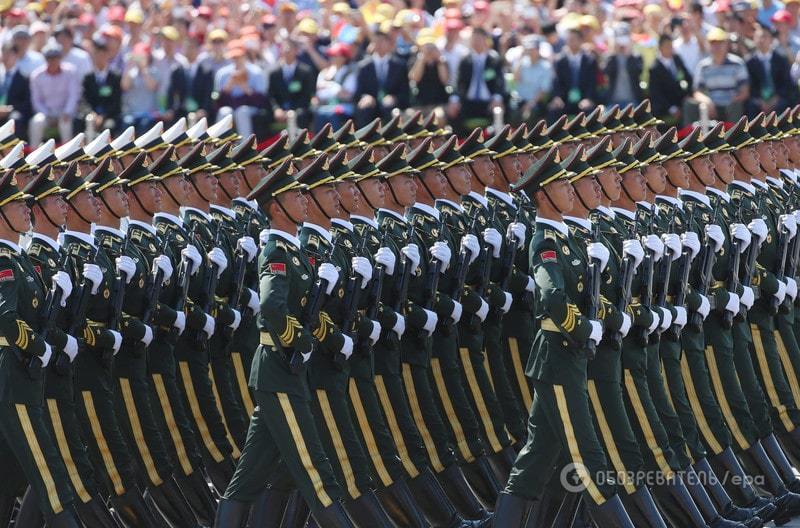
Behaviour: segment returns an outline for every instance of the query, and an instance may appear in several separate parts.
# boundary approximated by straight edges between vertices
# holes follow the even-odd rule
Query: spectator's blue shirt
[[[707,94],[716,106],[725,106],[729,105],[742,86],[747,85],[749,81],[748,71],[744,62],[740,57],[729,53],[722,64],[714,64],[712,57],[703,58],[698,64],[694,79],[695,89]]]
[[[784,8],[784,5],[781,1],[773,0],[770,6],[768,7],[763,6],[759,8],[757,15],[757,21],[764,26],[770,28],[774,27],[771,17],[779,10]]]
[[[543,93],[547,93],[552,89],[553,77],[553,70],[552,65],[548,60],[540,58],[537,62],[533,63],[529,56],[525,56],[520,59],[520,69],[519,67],[520,78],[517,84],[517,91],[521,100],[528,101],[533,99]]]
[[[262,70],[258,66],[248,63],[245,66],[248,76],[247,83],[249,88],[254,92],[262,95],[266,93],[267,89],[267,79]],[[229,80],[236,69],[235,64],[229,64],[219,69],[215,76],[214,91],[221,92],[223,88]],[[230,95],[234,97],[238,97],[244,95],[243,91],[237,86],[231,90]]]

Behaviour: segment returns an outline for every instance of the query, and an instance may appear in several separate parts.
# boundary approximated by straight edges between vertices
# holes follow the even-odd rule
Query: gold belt
[[[561,331],[551,318],[547,318],[541,320],[540,326],[542,330],[553,332],[559,332]]]
[[[724,288],[725,286],[725,282],[723,281],[714,281],[712,285],[710,286],[713,288]]]
[[[10,346],[8,341],[6,337],[0,337],[0,346],[4,346],[6,347]]]
[[[275,345],[272,337],[270,333],[268,332],[263,331],[261,332],[260,333],[260,344],[263,345],[274,347]]]
[[[88,326],[93,327],[106,328],[107,324],[107,323],[90,320],[89,321],[88,318],[86,322]]]

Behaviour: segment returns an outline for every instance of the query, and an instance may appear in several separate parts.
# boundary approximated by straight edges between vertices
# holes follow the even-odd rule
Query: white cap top
[[[4,140],[15,133],[15,123],[14,119],[9,119],[5,124],[0,127],[0,141]]]
[[[8,169],[18,162],[23,156],[24,145],[21,141],[0,161],[0,166],[4,169]]]
[[[133,142],[137,147],[142,148],[144,147],[163,134],[163,122],[159,120],[153,127],[138,138]]]
[[[185,117],[181,117],[178,121],[167,130],[163,133],[162,138],[165,143],[170,143],[182,134],[186,132],[186,121]]]
[[[207,120],[204,116],[201,119],[186,131],[187,136],[194,140],[198,139],[207,129]]]
[[[118,150],[124,147],[133,141],[135,137],[135,130],[133,126],[130,126],[111,142],[111,147]]]
[[[76,136],[61,146],[55,149],[55,155],[59,160],[63,160],[84,147],[85,134],[81,132]]]
[[[43,161],[49,157],[54,155],[55,151],[55,140],[52,138],[29,154],[25,159],[26,163],[33,166],[38,166]]]
[[[110,137],[110,133],[109,129],[105,129],[92,141],[84,147],[84,152],[88,155],[93,157],[104,148],[109,144]]]
[[[209,136],[213,138],[217,138],[221,136],[226,132],[232,128],[233,122],[233,114],[227,114],[227,115],[210,127],[208,128],[207,132]]]

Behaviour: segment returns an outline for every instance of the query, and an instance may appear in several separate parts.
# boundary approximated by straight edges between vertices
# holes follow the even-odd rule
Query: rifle
[[[361,291],[361,277],[352,269],[345,291],[343,302],[344,307],[342,320],[340,328],[343,334],[353,338],[355,333],[355,321],[360,301]],[[364,236],[358,249],[354,252],[354,256],[359,256],[365,253],[366,247],[367,237]],[[341,354],[337,354],[334,360],[338,367],[342,367],[347,359]]]
[[[756,263],[760,250],[760,246],[761,245],[752,240],[750,246],[748,249],[748,254],[743,273],[743,278],[740,283],[744,286],[751,287],[754,272],[756,268]],[[760,193],[754,205],[754,209],[757,214],[761,209],[763,202],[764,193]]]
[[[703,260],[701,266],[701,272],[699,285],[696,291],[702,295],[706,295],[712,278],[713,268],[716,257],[713,246],[713,241],[706,234],[703,249]],[[703,319],[699,312],[694,312],[691,317],[689,323],[694,332],[702,330]],[[712,217],[708,225],[715,225],[720,207],[719,202],[713,210]]]
[[[233,270],[234,276],[234,288],[230,298],[230,306],[235,309],[241,311],[241,298],[244,288],[244,281],[247,268],[247,256],[240,242],[237,242],[236,257]],[[234,332],[231,327],[227,326],[223,330],[222,335],[226,350],[230,344]],[[253,211],[247,213],[246,221],[248,226]]]
[[[656,306],[660,308],[666,308],[668,291],[671,275],[672,262],[673,260],[672,255],[668,255],[665,247],[665,254],[662,261],[660,273],[662,283],[657,296]],[[658,328],[649,337],[648,344],[656,344],[660,340],[661,332]],[[667,232],[674,233],[675,221],[675,215],[673,215]]]
[[[686,307],[685,306],[692,261],[690,249],[684,248],[682,251],[682,264],[678,291],[675,298],[674,306]],[[674,342],[678,340],[682,332],[682,328],[678,325],[673,324],[667,331],[667,339]],[[695,206],[691,208],[687,229],[691,229],[691,227],[694,222]],[[673,214],[677,214],[676,210]]]
[[[175,311],[183,311],[187,301],[191,275],[191,263],[188,258],[182,257],[177,276],[179,287],[179,294],[175,304]],[[197,223],[194,223],[190,229],[188,236],[189,244],[191,244],[195,239]],[[177,335],[178,329],[173,327],[170,330],[170,337],[174,339]],[[165,238],[168,236],[165,231]]]
[[[431,257],[427,270],[423,290],[423,298],[422,307],[428,310],[432,310],[436,300],[436,293],[438,289],[438,285],[441,274],[441,269],[442,263],[437,259]],[[439,230],[436,242],[444,241],[444,232],[446,225],[444,214],[442,212],[439,223]],[[421,329],[418,334],[418,338],[423,340],[429,337],[427,330]]]
[[[737,292],[740,285],[739,275],[741,259],[741,242],[736,241],[734,251],[730,261],[730,267],[728,279],[726,287],[729,292]],[[726,310],[723,315],[722,320],[722,325],[724,329],[731,329],[734,316],[732,312]],[[736,209],[734,217],[734,223],[741,223],[741,202]]]
[[[493,256],[492,252],[492,248],[489,244],[484,242],[482,249],[484,256],[481,266],[480,279],[475,289],[475,293],[482,297],[484,296],[490,282]],[[469,327],[471,331],[476,332],[480,329],[481,321],[477,315],[473,314],[470,318],[469,323]],[[488,225],[491,227],[494,223],[496,218],[495,209],[489,205],[490,213],[490,220]]]
[[[461,248],[455,270],[455,274],[456,280],[450,295],[453,301],[460,302],[463,292],[466,279],[466,275],[469,267],[469,251],[465,248]],[[454,324],[452,318],[448,318],[442,324],[441,329],[445,336],[452,333]],[[473,218],[465,234],[472,234],[476,227],[477,215]]]
[[[779,255],[775,273],[778,280],[783,281],[785,277],[786,264],[790,241],[789,232],[785,229],[781,229],[779,241]],[[770,315],[777,315],[780,304],[777,298],[773,296],[770,300]]]
[[[632,284],[636,271],[634,265],[634,260],[630,255],[625,255],[622,260],[622,290],[617,305],[617,309],[621,312],[625,312],[630,304],[632,296]],[[640,210],[636,207],[634,219],[629,226],[627,241],[636,238],[637,234],[637,227],[639,219]],[[614,350],[621,350],[623,338],[621,332],[617,331],[611,336],[611,345]]]
[[[151,282],[148,294],[148,300],[142,315],[142,321],[149,326],[152,322],[153,314],[162,290],[164,275],[163,271],[159,268],[154,259],[151,270]],[[165,234],[160,253],[162,255],[166,253],[168,246],[168,238]]]
[[[502,279],[500,286],[503,291],[508,291],[508,287],[512,272],[516,256],[517,246],[518,242],[512,232],[507,233],[505,250],[501,255],[501,261],[500,266]],[[522,207],[517,207],[512,223],[519,222],[522,212]],[[494,310],[498,316],[502,316],[499,306]]]
[[[91,283],[84,277],[79,285],[80,291],[77,304],[74,307],[72,320],[65,333],[75,337],[82,335],[82,330],[86,321],[88,308],[91,297]],[[56,372],[60,375],[66,375],[66,373],[68,363],[61,362],[57,362],[56,367]],[[99,246],[94,246],[87,263],[95,264],[99,250]]]
[[[641,299],[641,304],[649,308],[651,307],[653,299],[653,293],[655,262],[654,255],[652,251],[645,249],[645,255],[643,264],[644,270],[644,292]],[[646,346],[649,342],[650,338],[646,328],[639,328],[637,332],[637,342],[642,346]],[[648,223],[647,236],[654,234],[655,230],[655,211],[651,211],[650,218]]]
[[[395,313],[401,313],[403,308],[406,303],[408,295],[408,288],[411,278],[411,274],[415,271],[411,268],[409,259],[404,256],[402,264],[403,268],[402,274],[396,284],[394,299],[394,304],[391,306]],[[407,231],[405,237],[405,245],[411,243],[414,239],[416,227],[412,221],[409,221]],[[396,334],[389,329],[385,329],[389,339],[396,339]]]
[[[592,258],[588,265],[588,278],[590,298],[587,313],[587,318],[592,321],[597,319],[599,308],[601,302],[600,295],[600,288],[602,281],[602,273],[599,261]],[[596,355],[596,344],[590,337],[585,344],[585,352],[587,360],[593,360]],[[594,222],[591,240],[593,243],[599,241],[599,222]]]
[[[48,335],[51,330],[55,328],[58,302],[57,298],[59,297],[60,288],[53,282],[45,300],[45,307],[42,318],[43,322],[41,336],[47,342]],[[56,354],[54,369],[61,375],[65,374],[70,363],[69,357],[61,351],[57,351]],[[59,271],[65,269],[70,255],[66,251],[62,251],[61,258],[57,270]]]
[[[379,305],[381,301],[385,271],[385,266],[382,264],[377,264],[374,268],[373,279],[368,299],[369,302],[365,317],[371,320],[376,320]],[[372,347],[369,341],[369,337],[359,341],[357,349],[367,355],[371,352]],[[379,244],[379,248],[384,246],[388,232],[384,231]],[[365,233],[364,240],[367,238]]]
[[[200,305],[201,310],[206,314],[210,314],[215,295],[218,278],[217,265],[212,262],[209,264],[204,277],[204,282],[202,290],[202,297],[203,301]],[[212,336],[206,336],[202,329],[195,334],[195,344],[199,350],[205,351],[208,350],[209,342]],[[220,243],[221,235],[222,223],[218,221],[214,221],[214,233],[211,248],[218,247]]]

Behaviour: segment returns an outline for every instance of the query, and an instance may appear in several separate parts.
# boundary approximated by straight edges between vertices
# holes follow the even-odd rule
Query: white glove
[[[535,287],[536,287],[534,279],[530,276],[529,275],[526,283],[525,290],[526,291],[532,293],[535,291]]]
[[[121,255],[115,259],[117,272],[124,276],[125,283],[128,284],[131,280],[135,274],[136,270],[136,265],[132,258],[125,255]]]
[[[785,215],[780,215],[779,219],[781,226],[785,228],[789,234],[789,239],[795,236],[797,229],[797,225],[793,214],[783,214]]]
[[[85,263],[83,266],[82,277],[91,283],[91,295],[96,295],[103,280],[103,274],[99,266],[95,264]]]
[[[480,298],[481,303],[480,307],[475,314],[483,323],[488,315],[489,307],[488,303],[484,299]]]
[[[247,287],[247,291],[249,296],[247,307],[254,315],[258,314],[260,310],[260,301],[258,293],[251,289]]]
[[[353,339],[348,336],[343,334],[344,342],[339,352],[344,355],[346,359],[349,359],[352,354],[353,350]]]
[[[662,332],[666,330],[671,326],[672,322],[672,315],[670,311],[666,308],[658,307],[661,316],[660,321],[659,328]]]
[[[754,292],[752,288],[748,286],[743,286],[744,290],[740,298],[740,301],[742,305],[746,310],[750,310],[754,303]]]
[[[369,341],[371,346],[374,346],[377,342],[380,336],[382,329],[381,325],[378,321],[372,320],[372,330],[369,336]]]
[[[714,244],[714,251],[715,253],[719,251],[723,244],[725,239],[724,234],[720,226],[716,225],[705,225],[705,233]]]
[[[686,325],[688,320],[687,317],[687,312],[685,308],[681,306],[677,306],[673,308],[677,311],[672,324],[677,325],[682,328]]]
[[[190,263],[190,275],[193,275],[197,273],[202,262],[202,258],[197,248],[193,245],[187,245],[181,252],[181,257],[187,259]]]
[[[252,237],[248,236],[244,236],[239,238],[237,242],[238,246],[246,253],[246,259],[248,263],[253,261],[257,255],[258,249]]]
[[[502,245],[502,237],[498,231],[494,228],[487,228],[483,233],[483,239],[486,243],[490,245],[492,249],[492,254],[494,258],[499,258]]]
[[[372,277],[372,266],[368,258],[356,256],[351,258],[351,264],[354,272],[361,277],[361,288],[364,289]]]
[[[647,249],[651,251],[653,255],[653,260],[656,261],[660,260],[663,255],[664,249],[664,245],[658,235],[651,234],[643,237],[642,240],[642,245]]]
[[[461,303],[453,300],[454,306],[452,312],[450,316],[453,322],[453,324],[457,324],[460,320],[462,315],[463,307]]]
[[[384,266],[384,270],[387,276],[393,275],[396,262],[396,257],[389,247],[379,247],[374,257],[376,265],[380,264]]]
[[[393,327],[392,326],[392,331],[397,335],[398,339],[401,338],[404,333],[405,329],[405,319],[403,315],[396,313],[396,321]]]
[[[431,257],[441,262],[441,272],[446,271],[449,266],[450,261],[451,257],[451,253],[450,249],[445,242],[436,242],[430,249]]]
[[[503,290],[504,297],[505,295],[505,300],[504,304],[500,307],[501,312],[504,314],[508,313],[512,305],[513,301],[513,297],[511,293],[504,291]],[[531,281],[529,277],[529,281]]]
[[[659,328],[661,318],[660,317],[660,313],[652,310],[650,310],[652,317],[653,320],[647,331],[648,335],[652,333],[658,326]]]
[[[792,214],[794,215],[796,224],[797,223],[800,223],[800,208],[799,210],[795,210]]]
[[[61,307],[65,307],[67,299],[71,294],[73,287],[70,276],[65,271],[57,271],[51,278],[52,283],[56,285],[61,292],[61,296],[59,301]]]
[[[178,335],[182,335],[185,329],[186,321],[186,314],[182,311],[176,311],[176,318],[173,323],[172,326],[178,330]]]
[[[78,353],[78,344],[77,339],[70,335],[67,335],[67,341],[62,351],[68,356],[70,362],[73,362]]]
[[[467,234],[462,237],[461,242],[461,248],[465,249],[468,253],[468,264],[471,265],[478,256],[480,252],[480,244],[476,236],[472,234]]]
[[[690,251],[689,257],[691,261],[697,256],[700,250],[701,245],[697,233],[689,231],[681,235],[683,247]]]
[[[117,331],[113,330],[109,330],[111,333],[114,340],[112,347],[113,355],[116,355],[120,351],[122,342],[122,338],[121,334]]]
[[[326,262],[320,265],[317,273],[319,278],[326,281],[326,290],[325,292],[328,296],[332,292],[338,282],[339,274],[335,266],[330,263]]]
[[[215,332],[215,319],[208,314],[204,314],[206,319],[205,323],[202,330],[206,335],[208,339],[212,338]]]
[[[744,252],[744,251],[749,245],[751,241],[752,235],[745,225],[739,223],[735,223],[730,225],[730,232],[732,240],[740,241],[739,248],[740,252]]]
[[[784,301],[786,293],[786,285],[787,284],[782,281],[778,281],[778,291],[772,295],[778,300],[778,304],[780,304]]]
[[[632,323],[631,317],[627,313],[623,312],[622,314],[623,318],[623,322],[621,326],[619,331],[623,337],[627,336],[631,327]]]
[[[144,325],[145,331],[144,335],[141,339],[140,341],[147,347],[152,341],[153,337],[153,333],[152,328],[148,325]]]
[[[207,253],[208,258],[211,262],[217,266],[217,276],[219,277],[224,271],[228,267],[228,262],[223,250],[219,247],[215,247]]]
[[[517,248],[520,248],[524,246],[526,235],[526,225],[519,222],[512,222],[508,227],[507,234],[512,235],[517,243]]]
[[[755,218],[748,224],[748,228],[752,233],[758,237],[758,244],[761,245],[766,239],[768,235],[768,228],[763,218]]]
[[[701,295],[701,303],[697,311],[701,316],[705,320],[708,315],[710,311],[710,303],[708,299],[705,295]]]
[[[163,274],[162,283],[163,284],[170,280],[174,270],[171,262],[169,258],[165,255],[160,255],[154,259],[154,264],[161,270]]]
[[[233,314],[234,314],[234,318],[233,322],[229,325],[228,325],[233,331],[237,330],[241,322],[241,313],[237,310],[232,308]]]
[[[623,254],[631,257],[634,261],[634,269],[637,269],[643,260],[644,256],[644,250],[641,243],[638,239],[631,239],[623,241]]]
[[[423,328],[428,334],[428,336],[432,335],[438,323],[438,317],[436,313],[427,309],[423,309],[426,315],[426,322]]]
[[[661,236],[665,247],[665,250],[669,255],[672,261],[676,260],[681,256],[682,246],[681,241],[679,235],[672,233],[668,233]]]
[[[266,244],[269,238],[269,228],[264,228],[266,229],[262,229],[259,233],[259,242],[262,246]]]
[[[797,289],[797,282],[792,278],[786,278],[785,281],[787,283],[786,292],[787,298],[788,296],[793,303],[796,298],[798,292]]]
[[[52,357],[52,349],[50,345],[45,341],[45,351],[40,357],[41,362],[43,367],[47,367]]]
[[[602,272],[605,268],[607,264],[609,256],[609,250],[602,243],[594,242],[587,245],[587,253],[590,259],[594,259],[599,260],[600,264],[600,271]]]
[[[411,243],[401,248],[401,253],[406,257],[407,261],[411,266],[412,271],[416,270],[419,266],[420,258],[419,250],[417,244]]]
[[[591,320],[589,321],[592,328],[590,336],[590,340],[594,341],[595,345],[598,345],[602,339],[603,330],[602,329],[602,325],[600,321]]]
[[[739,313],[740,305],[740,299],[738,295],[732,292],[728,292],[729,297],[726,305],[725,310],[732,313],[734,317]]]

